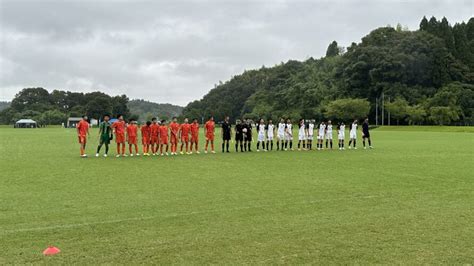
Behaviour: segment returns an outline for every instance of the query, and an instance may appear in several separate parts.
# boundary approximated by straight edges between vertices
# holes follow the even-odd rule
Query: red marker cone
[[[54,255],[60,252],[60,249],[56,247],[52,246],[51,246],[47,248],[43,251],[44,256],[45,255]]]

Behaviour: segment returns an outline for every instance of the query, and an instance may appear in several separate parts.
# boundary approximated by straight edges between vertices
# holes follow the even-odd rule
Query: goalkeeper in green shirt
[[[105,145],[105,152],[104,157],[107,157],[110,141],[113,138],[112,131],[109,121],[110,118],[109,115],[104,115],[103,120],[104,121],[100,123],[99,128],[99,144],[97,148],[96,157],[99,157],[99,153],[102,146],[103,145]]]

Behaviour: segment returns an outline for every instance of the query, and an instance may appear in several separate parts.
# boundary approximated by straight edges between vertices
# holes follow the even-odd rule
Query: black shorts
[[[361,137],[366,138],[370,138],[370,136],[369,132],[363,132],[363,136]]]
[[[245,140],[248,141],[252,141],[252,135],[248,134],[245,136]]]
[[[223,136],[223,140],[227,141],[231,139],[230,131],[229,133],[224,132]]]
[[[243,134],[236,134],[235,136],[235,140],[238,141],[243,141]]]

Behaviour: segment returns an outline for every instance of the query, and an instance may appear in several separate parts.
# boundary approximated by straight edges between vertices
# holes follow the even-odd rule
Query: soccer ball
[[[243,133],[247,133],[247,129],[245,128],[242,129]]]

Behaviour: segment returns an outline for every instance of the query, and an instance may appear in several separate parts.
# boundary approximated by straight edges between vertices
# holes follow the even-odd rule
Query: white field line
[[[39,231],[74,228],[98,225],[119,223],[131,221],[142,221],[154,219],[159,218],[167,218],[188,216],[220,212],[228,212],[251,209],[266,208],[278,206],[307,205],[313,204],[321,202],[327,202],[343,200],[354,199],[364,199],[379,198],[384,196],[378,195],[366,195],[368,196],[345,197],[341,198],[325,199],[316,200],[292,203],[276,204],[271,204],[248,206],[234,208],[199,211],[195,211],[191,212],[162,215],[145,216],[125,218],[121,219],[114,219],[102,221],[82,223],[64,224],[48,226],[15,229],[3,231],[0,235],[4,235],[25,232]]]

